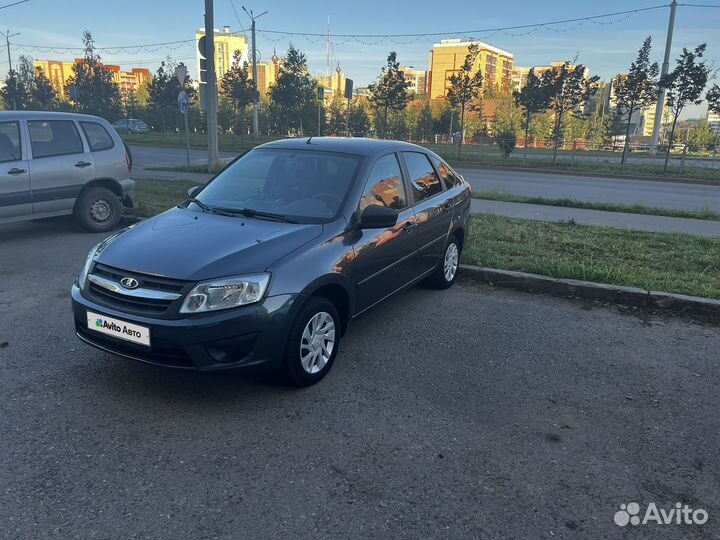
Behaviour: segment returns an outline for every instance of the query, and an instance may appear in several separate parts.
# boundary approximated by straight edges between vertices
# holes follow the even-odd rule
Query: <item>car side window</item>
[[[22,155],[21,148],[20,131],[19,124],[16,120],[11,122],[0,122],[0,162],[8,162],[20,160]]]
[[[94,122],[80,122],[81,126],[84,132],[90,148],[91,152],[106,150],[113,148],[114,144],[113,139],[104,127],[98,123]]]
[[[416,203],[433,196],[443,191],[439,178],[428,158],[425,154],[417,152],[402,152],[407,166],[412,188],[414,200]]]
[[[33,158],[38,158],[80,153],[83,153],[83,147],[81,139],[77,129],[73,121],[63,120],[52,120],[48,121],[28,121],[28,125],[31,143]]]
[[[454,187],[460,183],[460,180],[451,168],[444,162],[432,156],[431,158],[447,190]]]
[[[361,212],[369,206],[374,205],[383,206],[399,210],[407,207],[407,205],[400,166],[395,154],[389,154],[378,159],[374,165],[370,173],[361,198],[359,207]]]

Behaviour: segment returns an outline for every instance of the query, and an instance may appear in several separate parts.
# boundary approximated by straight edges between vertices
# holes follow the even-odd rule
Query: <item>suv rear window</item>
[[[33,158],[38,158],[79,153],[83,153],[83,147],[81,139],[73,121],[65,120],[53,120],[49,121],[28,121],[28,126],[30,135]]]
[[[114,144],[112,137],[103,126],[95,122],[80,122],[81,126],[84,132],[89,145],[92,152],[106,150],[113,148]]]
[[[21,160],[21,148],[19,124],[16,120],[12,122],[0,122],[0,162],[6,162]]]

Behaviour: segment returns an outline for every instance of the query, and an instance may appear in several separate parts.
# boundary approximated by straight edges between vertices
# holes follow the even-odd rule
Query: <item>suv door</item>
[[[353,245],[355,254],[354,267],[354,280],[356,288],[355,314],[365,310],[402,287],[419,275],[416,250],[417,246],[415,236],[416,221],[414,212],[407,202],[407,196],[397,155],[393,153],[379,158],[372,167],[367,179],[358,210],[358,216],[367,206],[378,205],[390,207],[399,211],[397,223],[392,227],[385,229],[362,229],[360,238]]]
[[[435,268],[442,257],[448,233],[451,227],[452,219],[453,201],[448,195],[427,155],[421,152],[402,152],[403,157],[407,170],[417,223],[417,232],[420,272],[426,272]]]
[[[33,212],[38,213],[71,211],[78,195],[85,184],[94,178],[95,174],[94,160],[89,150],[84,144],[77,125],[73,120],[28,120],[27,123],[32,152],[30,163],[30,181],[33,199]]]
[[[20,121],[13,121],[0,122],[0,219],[17,216],[28,215],[32,213],[32,198],[30,188],[30,179],[27,159],[23,159],[23,150],[27,153],[23,146]]]

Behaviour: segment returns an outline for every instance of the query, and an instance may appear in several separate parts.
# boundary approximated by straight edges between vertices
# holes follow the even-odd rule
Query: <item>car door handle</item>
[[[91,163],[83,161],[78,161],[75,165],[75,167],[81,168],[85,168],[86,167],[91,166]]]
[[[13,168],[8,171],[7,174],[15,176],[26,173],[28,171],[25,169]]]
[[[403,230],[407,232],[411,232],[414,228],[416,225],[416,223],[411,221],[407,221],[403,226]]]
[[[453,202],[451,201],[447,201],[441,206],[442,210],[446,213],[450,212],[450,211],[453,207]]]

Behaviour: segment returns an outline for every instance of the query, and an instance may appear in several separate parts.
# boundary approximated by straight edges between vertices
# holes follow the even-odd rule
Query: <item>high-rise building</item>
[[[274,53],[272,57],[269,61],[257,62],[258,77],[258,81],[257,85],[259,93],[262,95],[266,95],[272,85],[276,82],[280,65],[280,60]],[[249,64],[247,70],[250,79],[253,78],[252,64]]]
[[[84,59],[76,58],[73,62],[46,60],[35,60],[34,65],[35,69],[41,69],[61,99],[64,95],[64,89],[69,79],[73,74],[73,65],[82,63]],[[119,65],[103,64],[103,67],[112,72],[113,82],[119,86],[121,94],[124,98],[133,93],[136,93],[139,88],[150,80],[151,74],[147,68],[133,68],[129,71],[123,71]]]
[[[565,61],[554,61],[547,65],[528,67],[513,67],[512,72],[512,91],[520,91],[527,83],[528,75],[531,69],[533,70],[535,75],[539,77],[548,71],[561,68],[565,63]],[[589,75],[589,71],[586,67],[585,74],[586,79]],[[576,65],[569,63],[570,69],[573,69]]]
[[[408,89],[408,91],[418,96],[423,95],[427,93],[427,78],[428,72],[424,70],[418,70],[411,66],[399,67],[399,71],[403,72],[406,81],[410,82]]]
[[[707,119],[709,127],[713,130],[716,136],[720,137],[720,113],[715,113],[708,111]]]
[[[214,32],[215,56],[215,70],[218,83],[229,69],[230,69],[235,51],[240,51],[241,55],[241,63],[246,61],[251,65],[251,59],[249,56],[249,50],[248,39],[246,35],[231,32],[230,26],[224,26],[222,31],[215,29]],[[195,33],[196,45],[197,45],[200,39],[205,36],[205,29],[201,28]],[[200,70],[200,53],[196,46],[197,54],[198,70]]]
[[[343,96],[345,91],[346,76],[338,64],[333,73],[329,75],[322,75],[316,77],[318,84],[325,88],[325,98],[330,99],[335,95]]]
[[[463,41],[459,39],[446,39],[434,44],[430,54],[430,67],[427,80],[429,98],[433,99],[445,97],[450,86],[449,77],[461,70],[470,45],[475,44],[479,46],[479,55],[473,67],[473,73],[481,70],[483,77],[483,87],[486,92],[488,88],[498,88],[501,92],[508,93],[512,90],[512,70],[514,62],[513,54],[490,45],[479,41]]]

